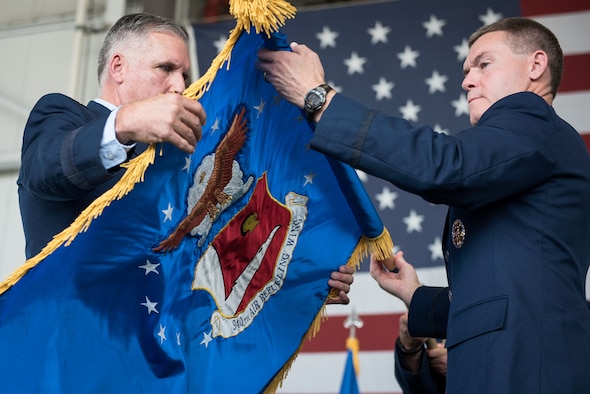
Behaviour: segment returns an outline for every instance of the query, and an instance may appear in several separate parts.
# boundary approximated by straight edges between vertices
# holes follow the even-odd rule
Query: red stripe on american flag
[[[393,314],[365,315],[361,317],[364,327],[356,329],[356,335],[360,344],[360,350],[365,351],[382,351],[388,349],[394,350],[394,344],[399,332],[399,321],[400,313]],[[301,352],[342,352],[346,347],[346,340],[349,334],[347,330],[343,328],[346,316],[330,317],[323,322],[315,338],[304,344]]]
[[[586,54],[572,55],[565,56],[564,63],[564,75],[558,92],[580,91],[583,90],[590,90],[590,53]]]
[[[522,15],[527,17],[536,16],[555,14],[574,12],[588,10],[589,7],[588,0],[561,0],[557,1],[531,0],[520,0],[521,9]]]

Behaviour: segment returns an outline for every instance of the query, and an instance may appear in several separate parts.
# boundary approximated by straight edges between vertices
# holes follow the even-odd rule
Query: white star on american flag
[[[391,191],[388,186],[384,186],[381,192],[375,196],[379,203],[379,210],[383,210],[387,208],[394,209],[395,207],[395,201],[399,194]]]
[[[412,100],[408,99],[405,104],[405,105],[399,108],[403,118],[410,121],[417,122],[418,120],[418,114],[421,110],[421,106],[414,104]]]
[[[336,46],[336,39],[338,36],[340,34],[334,31],[330,30],[330,28],[326,26],[324,26],[322,32],[316,34],[316,38],[321,41],[320,42],[320,48],[324,49],[328,47],[332,47],[335,48]]]
[[[458,100],[453,100],[452,102],[452,106],[455,107],[455,116],[467,115],[469,114],[468,107],[468,103],[467,98],[465,94],[461,94]]]
[[[380,42],[387,43],[388,41],[387,35],[391,30],[391,28],[382,25],[380,21],[376,21],[374,27],[368,29],[368,32],[371,36],[371,44],[375,45]]]
[[[462,61],[467,57],[469,51],[469,47],[467,39],[463,39],[460,45],[457,45],[453,47],[454,51],[457,52],[457,60]]]
[[[404,223],[407,225],[406,230],[407,233],[410,233],[414,231],[418,232],[422,232],[422,222],[424,221],[425,217],[422,215],[418,215],[416,211],[413,208],[410,212],[409,216],[403,218]]]
[[[448,129],[443,129],[441,125],[437,123],[437,124],[434,125],[433,130],[436,132],[445,134],[449,134],[449,133]]]
[[[431,253],[431,260],[434,261],[439,258],[444,260],[442,249],[442,245],[441,238],[436,236],[434,242],[428,245],[428,248]]]
[[[364,73],[364,69],[363,67],[367,60],[367,59],[363,57],[359,57],[357,53],[356,52],[352,52],[350,57],[349,58],[344,60],[345,65],[348,67],[348,74],[351,75],[355,73],[363,74]]]
[[[427,78],[425,82],[429,87],[429,93],[433,94],[434,93],[438,91],[443,92],[445,92],[445,84],[448,80],[448,77],[444,75],[440,75],[437,70],[434,70],[431,76],[432,77]]]
[[[487,10],[486,14],[482,15],[479,16],[479,20],[481,20],[486,26],[499,20],[504,16],[500,13],[495,13],[491,8],[487,8]]]
[[[391,92],[394,87],[394,83],[386,80],[384,77],[380,77],[379,82],[376,84],[372,85],[372,89],[376,92],[376,100],[380,100],[384,98],[388,98],[388,99],[392,97],[392,93]]]
[[[217,51],[217,53],[221,52],[221,51],[225,46],[227,41],[227,37],[223,36],[220,36],[217,41],[216,39],[213,43]]]
[[[439,19],[434,15],[431,15],[429,20],[428,21],[423,23],[423,26],[426,30],[426,35],[427,37],[431,37],[435,35],[442,36],[443,34],[442,28],[446,23],[446,21]]]
[[[403,70],[404,69],[409,66],[414,67],[417,65],[416,60],[420,53],[417,51],[412,50],[412,48],[408,45],[406,45],[403,52],[397,54],[397,56],[400,60],[401,61],[400,66]]]

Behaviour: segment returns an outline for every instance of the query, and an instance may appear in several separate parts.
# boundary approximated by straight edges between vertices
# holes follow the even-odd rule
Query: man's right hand
[[[370,263],[370,274],[378,283],[381,288],[400,299],[409,307],[413,295],[416,289],[421,286],[414,267],[404,259],[403,252],[399,251],[392,257],[382,261],[377,261],[372,255]],[[392,272],[392,267],[396,267],[396,271]]]
[[[187,98],[179,94],[168,93],[129,103],[120,107],[115,122],[115,129],[118,140],[124,144],[129,141],[143,142],[149,144],[154,143],[167,142],[187,153],[193,153],[196,145],[202,135],[202,127],[206,121],[206,115],[203,107],[198,101]]]

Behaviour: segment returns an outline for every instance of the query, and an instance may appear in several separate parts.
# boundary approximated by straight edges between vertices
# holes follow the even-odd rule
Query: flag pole
[[[349,335],[346,341],[346,345],[347,349],[351,350],[353,355],[354,367],[357,377],[360,371],[360,367],[358,359],[358,353],[360,348],[358,339],[356,335],[356,330],[363,327],[364,323],[360,318],[353,307],[350,314],[343,324],[345,328],[349,329]]]

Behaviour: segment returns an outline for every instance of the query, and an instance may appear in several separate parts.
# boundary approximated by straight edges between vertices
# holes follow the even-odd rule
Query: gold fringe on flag
[[[357,269],[360,267],[360,263],[369,255],[373,255],[378,260],[384,260],[392,255],[393,247],[393,243],[389,231],[384,227],[382,234],[375,238],[370,238],[362,236],[351,256],[347,264]],[[266,394],[271,394],[276,392],[282,385],[282,383],[287,376],[293,363],[297,357],[306,340],[310,341],[316,336],[320,329],[321,325],[327,318],[326,308],[327,300],[338,298],[338,290],[332,289],[322,307],[307,331],[298,349],[277,374],[264,392]],[[358,360],[354,364],[358,374]]]

